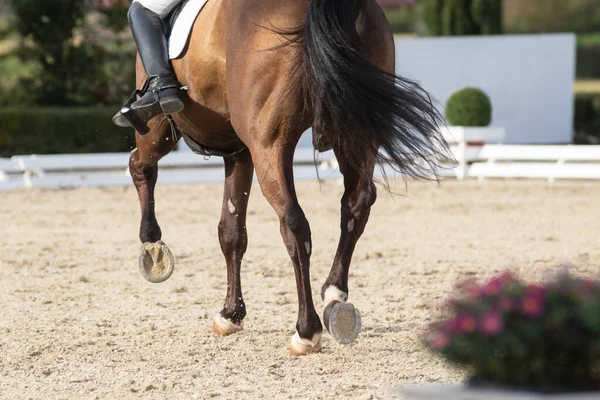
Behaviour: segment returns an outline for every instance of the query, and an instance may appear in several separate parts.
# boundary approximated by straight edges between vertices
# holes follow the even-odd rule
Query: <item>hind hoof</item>
[[[173,255],[164,242],[160,241],[154,243],[144,243],[141,248],[138,260],[139,269],[142,276],[148,281],[152,283],[160,283],[169,279],[173,272],[175,263]]]
[[[318,353],[321,352],[322,342],[322,333],[318,333],[314,335],[312,340],[304,339],[300,338],[299,334],[296,332],[292,338],[291,343],[290,351],[290,355],[296,356],[300,356]]]
[[[236,324],[229,320],[223,317],[219,313],[215,317],[211,331],[211,333],[221,336],[228,336],[239,332],[243,330],[243,323]]]
[[[356,340],[362,328],[362,320],[360,311],[354,307],[351,303],[344,303],[336,301],[333,301],[325,308],[324,315],[325,324],[331,336],[338,342],[342,344],[350,344]]]

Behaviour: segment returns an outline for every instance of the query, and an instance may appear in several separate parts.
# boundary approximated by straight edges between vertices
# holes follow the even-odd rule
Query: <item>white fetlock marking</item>
[[[325,308],[333,301],[338,301],[344,303],[348,300],[348,295],[336,287],[332,285],[326,289],[324,297],[324,308]]]
[[[228,208],[231,214],[235,214],[237,210],[231,199],[229,199],[228,202]]]
[[[241,330],[243,327],[243,321],[238,325],[227,319],[221,316],[219,312],[215,316],[215,323],[222,329],[227,332],[233,332]]]
[[[347,227],[348,232],[352,233],[355,227],[355,219],[353,218],[348,222]]]
[[[297,350],[301,350],[307,347],[316,348],[320,348],[321,344],[322,337],[322,333],[318,333],[314,335],[312,339],[307,339],[301,338],[297,331],[293,336],[291,340],[291,346]]]

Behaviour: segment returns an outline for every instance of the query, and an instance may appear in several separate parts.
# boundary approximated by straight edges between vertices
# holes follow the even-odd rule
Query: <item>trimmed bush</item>
[[[112,108],[32,108],[26,109],[14,108],[0,109],[0,156],[5,157],[14,155],[37,154],[119,152],[130,151],[134,146],[134,133],[132,129],[125,129],[117,127],[112,123],[112,118],[118,107]]]
[[[453,94],[446,104],[446,118],[451,125],[458,126],[481,127],[490,125],[492,115],[492,107],[489,97],[481,90],[474,88],[465,88]]]
[[[600,144],[600,93],[592,94],[594,93],[586,94],[577,94],[575,98],[574,119],[574,143],[579,144]]]

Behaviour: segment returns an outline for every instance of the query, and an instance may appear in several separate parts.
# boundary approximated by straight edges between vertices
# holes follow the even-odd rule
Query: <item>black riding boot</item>
[[[160,16],[147,9],[138,2],[134,2],[131,6],[128,14],[130,26],[145,70],[149,77],[148,90],[142,97],[131,105],[130,110],[144,126],[150,119],[162,113],[170,114],[182,111],[184,106],[181,93],[180,86],[171,68],[168,52],[168,40],[164,23]],[[114,116],[113,120],[116,125],[127,127],[132,126],[127,117],[120,111]]]

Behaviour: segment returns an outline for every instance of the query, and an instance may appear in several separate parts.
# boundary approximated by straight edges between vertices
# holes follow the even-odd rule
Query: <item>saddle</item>
[[[168,25],[169,47],[169,56],[171,60],[180,57],[187,43],[194,24],[200,12],[201,12],[208,0],[184,0],[173,9],[165,21]]]

